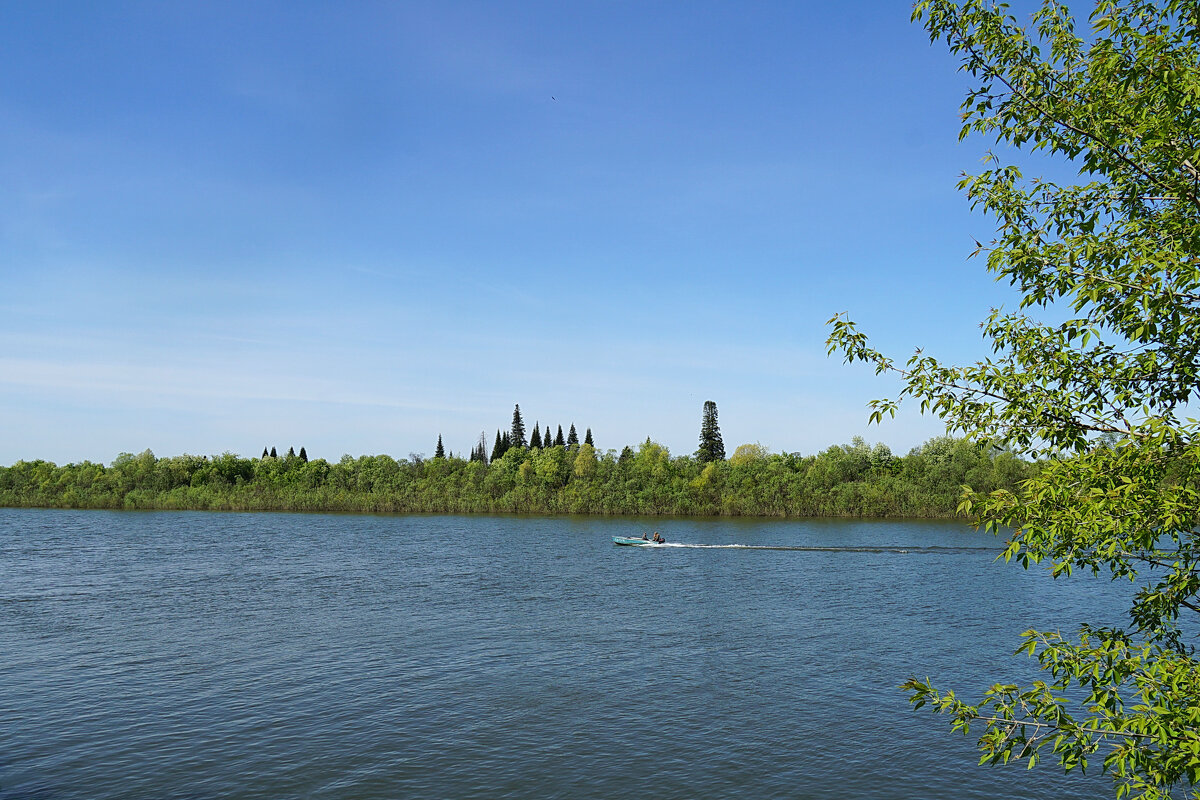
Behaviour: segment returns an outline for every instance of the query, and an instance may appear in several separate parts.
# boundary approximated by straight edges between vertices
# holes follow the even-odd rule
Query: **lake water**
[[[1073,631],[1080,621],[1121,622],[1125,589],[1082,576],[1063,581],[994,562],[998,541],[958,524],[932,522],[641,520],[489,517],[93,512],[0,509],[0,800],[271,798],[1089,798],[1111,795],[1107,777],[1062,775],[1058,766],[979,768],[972,739],[949,733],[943,719],[910,710],[898,683],[914,674],[974,697],[992,681],[1025,681],[1036,673],[1028,659],[1011,657],[1021,631],[1038,626]],[[610,538],[654,528],[674,544],[744,546],[617,548]]]

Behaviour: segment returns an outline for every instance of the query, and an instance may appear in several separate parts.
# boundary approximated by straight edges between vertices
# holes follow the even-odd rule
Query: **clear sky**
[[[484,430],[489,443],[519,402],[527,422],[591,428],[601,451],[653,438],[680,454],[696,449],[703,401],[716,400],[727,450],[755,440],[772,449],[813,453],[858,434],[902,452],[943,430],[940,421],[908,411],[883,426],[867,426],[867,400],[894,393],[897,383],[825,355],[826,319],[847,310],[878,346],[903,358],[917,347],[958,362],[986,354],[977,323],[1012,296],[966,256],[993,231],[954,188],[959,173],[977,168],[987,142],[957,140],[964,79],[951,55],[909,20],[909,2],[844,2],[159,2],[6,2],[0,11],[0,465],[23,459],[110,461],[120,452],[259,454],[265,446],[306,448],[311,457],[432,451],[439,432],[451,451],[466,453]]]

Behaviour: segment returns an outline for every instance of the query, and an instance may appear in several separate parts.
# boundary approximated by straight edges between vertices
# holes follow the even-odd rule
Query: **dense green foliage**
[[[846,446],[833,446],[817,455],[771,454],[759,445],[743,446],[731,460],[703,463],[690,456],[672,457],[665,447],[648,440],[635,449],[597,453],[592,445],[532,449],[510,448],[492,464],[454,457],[408,460],[383,455],[342,458],[338,463],[292,458],[245,459],[234,455],[157,458],[149,450],[138,455],[122,454],[109,467],[88,462],[60,467],[46,461],[20,462],[0,470],[0,505],[79,508],[440,512],[491,512],[641,515],[890,516],[944,517],[954,515],[962,483],[1010,491],[1037,468],[1009,454],[941,437],[898,459],[882,444],[872,447],[859,439]]]
[[[1028,29],[988,0],[924,0],[913,11],[935,41],[944,40],[977,86],[963,103],[963,136],[978,132],[1000,143],[1007,158],[1020,148],[1056,157],[1078,168],[1078,182],[1033,181],[992,155],[986,170],[961,182],[971,202],[996,221],[997,237],[985,246],[989,270],[1022,292],[1021,310],[993,313],[983,328],[994,344],[995,357],[966,367],[949,366],[919,352],[902,367],[873,349],[848,320],[835,317],[831,348],[904,377],[902,393],[946,419],[951,430],[1052,458],[1016,492],[973,486],[962,506],[986,528],[1009,535],[1006,557],[1027,566],[1043,563],[1055,578],[1080,570],[1135,582],[1138,586],[1124,627],[1084,626],[1076,636],[1029,630],[1019,651],[1036,657],[1046,678],[1027,687],[996,683],[974,704],[915,677],[906,684],[915,703],[949,715],[958,731],[976,731],[985,764],[1020,759],[1032,766],[1047,752],[1067,771],[1099,762],[1113,778],[1117,798],[1200,797],[1200,667],[1194,646],[1200,601],[1200,424],[1189,416],[1200,393],[1200,6],[1179,0],[1098,0],[1084,34],[1060,2],[1044,0]],[[876,403],[875,416],[895,412],[895,400]],[[1028,309],[1047,309],[1053,324],[1031,318]]]

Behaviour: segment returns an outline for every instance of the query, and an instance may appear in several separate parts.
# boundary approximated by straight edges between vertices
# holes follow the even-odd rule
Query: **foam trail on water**
[[[703,549],[729,549],[786,551],[836,553],[881,553],[904,554],[958,554],[974,552],[990,552],[996,549],[991,547],[965,546],[957,547],[935,546],[804,546],[725,544],[701,544],[674,542],[654,543],[645,546],[660,548]]]

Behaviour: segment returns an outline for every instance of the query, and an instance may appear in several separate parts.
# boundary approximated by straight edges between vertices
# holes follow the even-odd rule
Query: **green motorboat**
[[[665,544],[665,540],[657,542],[651,539],[636,537],[628,537],[612,536],[613,544],[628,546],[652,546],[660,544]]]

